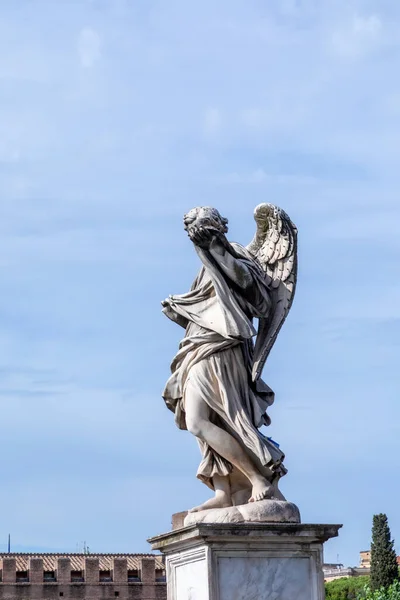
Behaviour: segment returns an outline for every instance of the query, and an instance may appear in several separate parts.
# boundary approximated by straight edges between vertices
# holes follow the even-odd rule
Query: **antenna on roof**
[[[8,536],[8,553],[12,552],[11,551],[11,542],[10,533]]]

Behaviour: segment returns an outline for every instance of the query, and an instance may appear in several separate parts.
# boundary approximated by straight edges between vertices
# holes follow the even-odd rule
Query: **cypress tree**
[[[382,587],[386,588],[390,586],[393,582],[399,578],[399,574],[394,543],[391,539],[391,535],[386,514],[373,515],[371,554],[371,567],[370,580],[372,590],[377,590]]]

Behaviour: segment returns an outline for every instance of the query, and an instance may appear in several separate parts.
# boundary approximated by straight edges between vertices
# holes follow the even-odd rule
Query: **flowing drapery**
[[[192,389],[209,405],[212,421],[233,435],[262,473],[270,479],[283,475],[286,471],[282,463],[284,456],[278,446],[259,431],[260,426],[271,423],[266,409],[272,404],[274,397],[272,390],[261,380],[253,383],[251,376],[253,361],[253,337],[256,333],[252,320],[266,316],[270,307],[269,291],[264,273],[256,260],[242,247],[236,244],[232,247],[236,257],[245,264],[252,278],[252,285],[244,290],[224,276],[208,251],[197,248],[203,266],[189,293],[170,297],[164,310],[169,317],[186,327],[186,334],[171,365],[171,376],[166,385],[163,396],[168,408],[175,413],[175,419],[179,428],[186,429],[185,414],[185,402]],[[205,483],[213,489],[212,479],[215,474],[228,475],[232,473],[232,465],[201,440],[199,440],[202,458],[197,475]]]

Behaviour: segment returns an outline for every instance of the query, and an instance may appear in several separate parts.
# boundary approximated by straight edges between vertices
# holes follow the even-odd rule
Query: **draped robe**
[[[260,472],[272,483],[287,472],[282,463],[284,455],[275,442],[258,431],[261,426],[270,424],[267,408],[273,403],[274,393],[262,380],[252,381],[253,351],[253,338],[256,334],[252,319],[266,317],[271,307],[269,290],[265,274],[258,262],[246,249],[238,244],[231,244],[231,253],[245,264],[252,279],[251,285],[244,290],[224,274],[209,251],[195,247],[203,265],[188,294],[170,296],[164,309],[166,315],[186,329],[185,336],[171,365],[171,376],[166,385],[163,396],[168,408],[175,413],[176,424],[181,429],[186,429],[185,405],[193,390],[209,405],[212,422],[229,432],[240,444]],[[213,490],[213,475],[232,476],[235,470],[227,460],[218,454],[202,440],[198,440],[203,457],[196,476]]]

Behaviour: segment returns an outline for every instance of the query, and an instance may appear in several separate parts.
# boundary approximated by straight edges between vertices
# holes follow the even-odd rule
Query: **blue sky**
[[[147,552],[146,538],[169,529],[170,515],[206,500],[209,491],[194,478],[199,459],[196,441],[176,427],[160,396],[182,332],[160,313],[160,301],[169,294],[186,292],[198,268],[198,260],[182,228],[182,214],[197,204],[214,205],[230,219],[230,239],[246,244],[253,234],[252,208],[266,200],[286,209],[299,228],[299,284],[293,309],[263,373],[276,394],[269,431],[286,452],[289,472],[282,483],[283,492],[300,507],[304,522],[344,523],[340,537],[326,545],[326,560],[357,564],[359,551],[369,546],[372,514],[386,511],[400,554],[399,476],[399,386],[400,286],[397,275],[399,261],[400,107],[400,5],[390,0],[234,0],[170,1],[138,0],[12,0],[1,2],[0,37],[0,359],[1,437],[0,549],[5,549],[10,531],[14,550],[35,549],[74,551],[85,540],[93,552]]]

